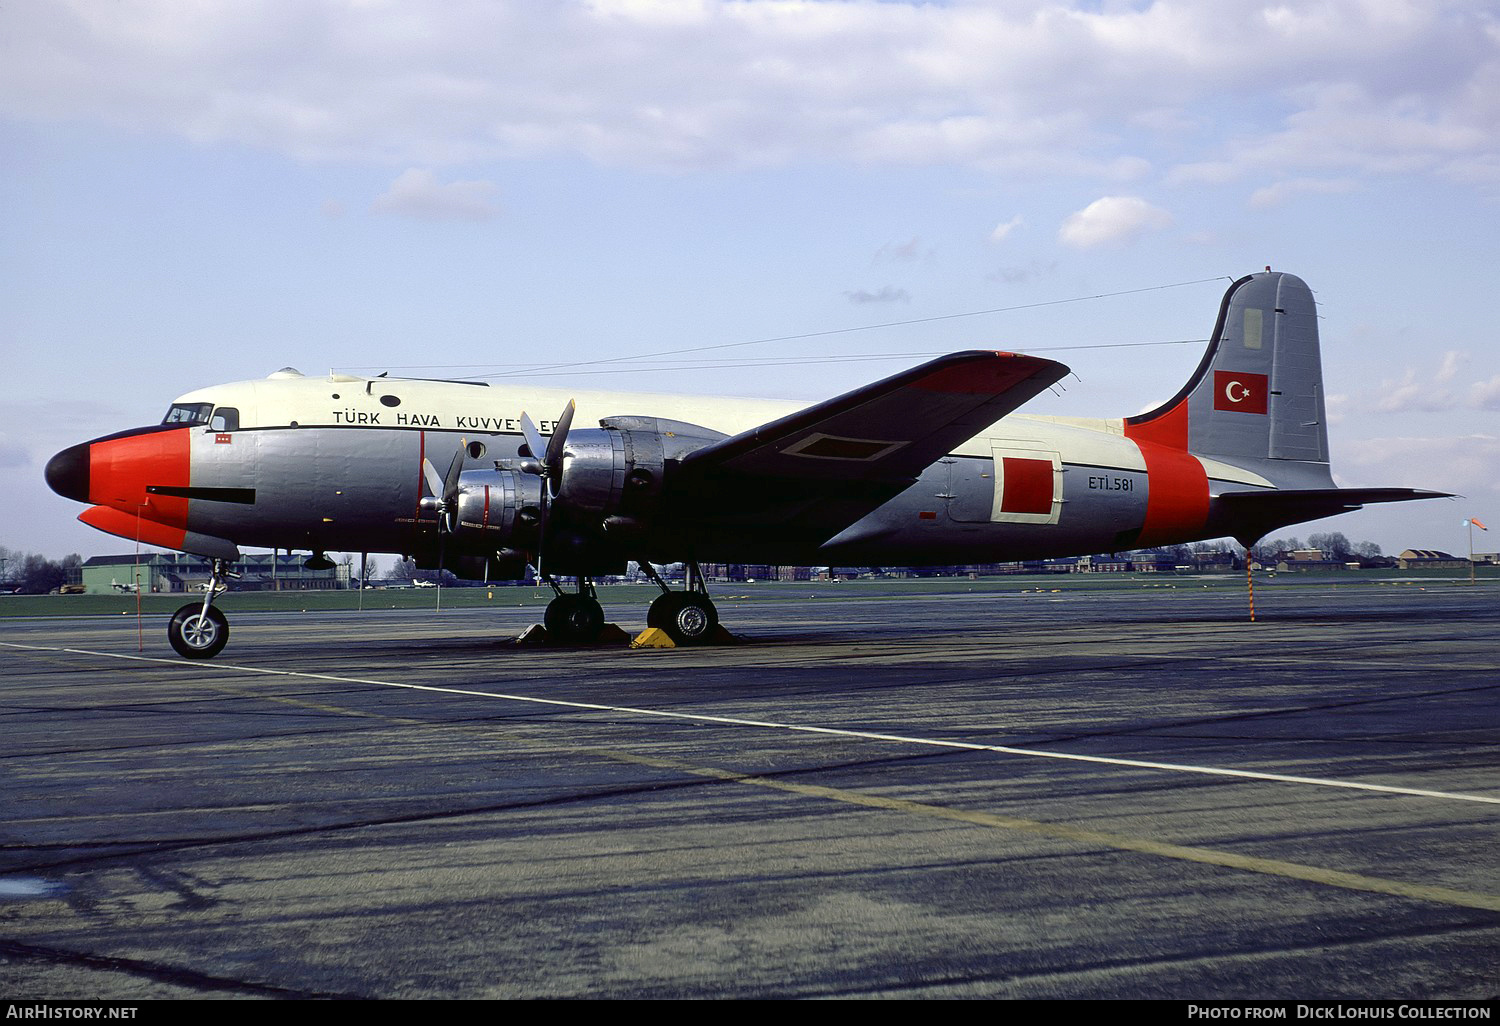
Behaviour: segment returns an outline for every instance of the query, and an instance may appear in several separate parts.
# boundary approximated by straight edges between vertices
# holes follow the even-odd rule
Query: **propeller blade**
[[[457,530],[458,524],[460,481],[466,446],[461,443],[442,482],[443,489],[441,493],[444,513],[442,522],[445,530],[451,533]]]
[[[533,458],[541,461],[546,450],[540,433],[526,412],[522,411],[520,417],[523,436]]]
[[[538,513],[538,531],[536,551],[536,568],[539,575],[544,575],[542,563],[551,502],[559,496],[567,437],[576,408],[576,402],[570,399],[557,421],[550,438],[544,446],[541,433],[524,410],[520,416],[522,432],[532,457],[540,466],[539,473],[543,480]]]
[[[576,402],[570,399],[558,420],[546,450],[545,463],[550,477],[555,484],[561,476],[567,435],[569,431],[576,407]]]
[[[441,498],[444,493],[444,481],[438,474],[430,459],[424,458],[422,462],[422,469],[425,483],[429,492],[432,496]]]

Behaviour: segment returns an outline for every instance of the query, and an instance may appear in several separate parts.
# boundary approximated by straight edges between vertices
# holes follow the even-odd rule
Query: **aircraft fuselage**
[[[288,376],[204,388],[176,399],[171,409],[203,423],[165,424],[86,443],[73,462],[88,469],[58,490],[94,505],[81,519],[113,533],[208,555],[229,554],[235,546],[421,554],[437,546],[437,515],[423,510],[423,459],[445,468],[462,446],[464,475],[522,459],[521,411],[554,411],[575,397],[579,425],[634,412],[732,435],[802,408],[784,401],[688,397],[342,376],[315,378]],[[1269,488],[1272,483],[1252,470],[1186,453],[1150,467],[1151,441],[1129,437],[1126,422],[1035,417],[1013,414],[927,467],[916,481],[830,539],[778,535],[772,522],[735,527],[728,513],[703,530],[667,517],[608,557],[677,561],[687,555],[704,561],[800,564],[934,564],[1024,559],[1181,542],[1204,536],[1213,494],[1222,489]],[[482,513],[457,550],[483,552],[488,525]],[[781,483],[787,502],[796,504],[795,484]]]

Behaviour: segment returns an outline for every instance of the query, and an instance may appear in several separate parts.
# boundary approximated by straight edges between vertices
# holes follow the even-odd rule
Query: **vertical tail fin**
[[[1277,527],[1353,511],[1366,504],[1441,497],[1445,494],[1401,488],[1340,489],[1334,486],[1329,465],[1325,410],[1315,301],[1305,283],[1292,275],[1268,271],[1235,281],[1225,294],[1211,342],[1192,378],[1173,399],[1147,414],[1125,419],[1124,433],[1138,443],[1150,477],[1146,515],[1137,543],[1150,544],[1221,534],[1237,538],[1246,548]],[[1209,477],[1224,472],[1224,464],[1252,472],[1262,481],[1250,484],[1220,477],[1217,486]]]
[[[1126,435],[1230,463],[1279,460],[1328,465],[1326,423],[1316,309],[1312,293],[1301,279],[1289,274],[1268,271],[1236,280],[1225,294],[1210,345],[1193,376],[1176,397],[1155,410],[1126,420]],[[1274,464],[1257,463],[1258,470],[1275,480]]]

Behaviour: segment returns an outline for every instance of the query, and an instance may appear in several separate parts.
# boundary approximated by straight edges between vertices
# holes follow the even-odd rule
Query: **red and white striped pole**
[[[1249,620],[1254,623],[1256,619],[1255,612],[1253,590],[1253,577],[1251,565],[1252,561],[1250,549],[1246,546],[1245,555],[1247,582],[1247,588],[1249,603]]]

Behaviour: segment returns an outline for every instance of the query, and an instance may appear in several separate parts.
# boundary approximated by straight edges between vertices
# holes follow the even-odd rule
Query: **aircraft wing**
[[[1068,374],[1068,367],[1050,360],[1002,352],[968,351],[946,356],[694,451],[683,459],[674,483],[674,510],[701,522],[821,541],[854,522],[912,484],[926,467]]]

